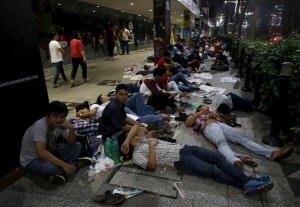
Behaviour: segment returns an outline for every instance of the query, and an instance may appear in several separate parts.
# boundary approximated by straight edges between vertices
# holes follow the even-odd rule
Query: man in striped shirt
[[[171,143],[159,140],[159,141],[155,138],[148,138],[153,136],[156,134],[150,131],[146,136],[147,130],[135,125],[129,132],[127,137],[121,148],[122,153],[127,154],[129,151],[129,146],[134,147],[132,158],[133,162],[144,169],[151,170],[155,170],[157,166],[164,167],[175,167],[176,169],[192,175],[199,175],[205,177],[211,177],[216,181],[227,185],[231,185],[236,187],[243,188],[246,195],[255,194],[261,192],[267,192],[272,189],[273,184],[269,177],[265,175],[259,178],[255,179],[246,175],[227,161],[223,155],[217,152],[197,146],[190,146]]]

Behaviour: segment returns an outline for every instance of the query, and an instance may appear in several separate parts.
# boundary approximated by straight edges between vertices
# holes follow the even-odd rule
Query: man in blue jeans
[[[64,103],[57,101],[53,101],[48,105],[45,117],[38,120],[26,130],[22,140],[20,156],[20,163],[25,169],[27,173],[33,176],[43,176],[50,182],[56,184],[63,184],[67,178],[86,165],[92,164],[92,160],[88,157],[78,158],[82,150],[82,145],[78,142],[76,142],[76,136],[71,123],[65,119],[68,114],[68,108]],[[59,145],[58,141],[61,136],[66,140],[66,144],[62,146]]]
[[[227,161],[225,157],[219,153],[211,150],[196,146],[190,146],[171,143],[163,141],[159,141],[155,138],[146,138],[149,137],[154,137],[154,133],[150,132],[146,135],[147,131],[139,128],[136,124],[129,132],[126,139],[122,145],[121,148],[122,153],[127,154],[130,146],[134,149],[132,162],[146,170],[155,170],[157,166],[164,167],[174,167],[179,170],[189,174],[212,178],[217,182],[244,189],[244,195],[250,195],[269,191],[273,188],[273,184],[268,176],[264,175],[256,179],[246,175]]]
[[[177,85],[179,90],[183,92],[194,92],[195,90],[199,90],[199,88],[195,86],[192,85],[185,77],[181,72],[178,72],[178,69],[174,67],[170,67],[168,70],[169,78],[169,82],[171,81],[175,81]],[[204,80],[203,83],[205,83]],[[182,84],[179,83],[181,82]]]

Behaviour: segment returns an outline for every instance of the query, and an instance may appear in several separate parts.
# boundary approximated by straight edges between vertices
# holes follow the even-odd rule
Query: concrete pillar
[[[188,46],[190,43],[191,32],[190,25],[190,17],[191,15],[189,10],[184,10],[184,22],[183,37],[185,40],[185,42]]]
[[[45,109],[49,101],[43,70],[37,36],[36,26],[33,21],[33,17],[32,4],[31,0],[10,0],[0,6],[2,27],[1,38],[1,47],[4,52],[1,57],[4,62],[10,65],[2,67],[0,81],[0,89],[1,99],[0,106],[2,110],[1,115],[3,119],[1,126],[1,132],[7,136],[2,135],[0,150],[1,169],[0,174],[0,184],[1,190],[3,185],[2,178],[20,166],[19,160],[21,141],[26,129],[38,119],[45,115]]]
[[[171,30],[170,15],[171,6],[170,4],[170,0],[153,0],[154,15],[154,55],[155,59],[154,62],[156,63],[159,58],[163,55],[163,53],[166,49],[166,48],[170,43],[170,34]]]

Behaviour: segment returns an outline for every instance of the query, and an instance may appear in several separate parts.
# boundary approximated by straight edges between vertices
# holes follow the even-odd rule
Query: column
[[[153,1],[154,15],[154,58],[155,58],[154,62],[156,63],[166,49],[166,48],[170,43],[170,34],[171,30],[170,17],[170,8],[171,10],[170,0],[155,0]]]

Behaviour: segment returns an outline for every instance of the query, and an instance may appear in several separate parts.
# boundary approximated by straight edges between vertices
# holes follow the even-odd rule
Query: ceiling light
[[[134,4],[135,3],[130,3],[130,6],[133,6]]]

